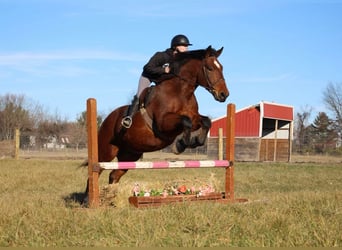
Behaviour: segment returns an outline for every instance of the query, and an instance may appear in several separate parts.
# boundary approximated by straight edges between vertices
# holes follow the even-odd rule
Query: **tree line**
[[[294,151],[300,153],[322,153],[327,154],[342,155],[342,83],[329,83],[326,87],[322,94],[322,99],[325,106],[330,113],[330,117],[326,112],[319,112],[312,122],[310,124],[310,120],[313,108],[309,106],[305,106],[301,111],[297,112],[295,117],[294,142]]]
[[[20,131],[21,135],[21,143],[20,147],[23,149],[40,149],[46,147],[57,147],[61,146],[79,149],[87,146],[86,117],[86,111],[83,111],[75,120],[71,122],[61,118],[58,114],[52,115],[45,111],[41,105],[29,100],[25,95],[6,94],[0,97],[0,141],[14,139],[14,132],[17,127]],[[328,83],[322,94],[322,100],[330,114],[322,111],[318,113],[311,123],[310,121],[313,109],[312,107],[306,106],[295,114],[294,128],[293,151],[300,153],[321,153],[342,154],[342,83]],[[98,115],[97,122],[99,127],[103,119],[103,115]]]
[[[0,141],[9,140],[13,140],[14,138],[15,129],[19,129],[20,133],[20,148],[24,149],[61,148],[69,147],[79,149],[87,146],[86,117],[86,111],[82,112],[76,119],[76,121],[70,122],[65,119],[62,119],[60,115],[56,114],[52,115],[47,112],[40,104],[35,103],[27,98],[25,95],[6,94],[0,97]],[[100,114],[97,119],[98,121],[98,126],[102,121],[102,117]]]

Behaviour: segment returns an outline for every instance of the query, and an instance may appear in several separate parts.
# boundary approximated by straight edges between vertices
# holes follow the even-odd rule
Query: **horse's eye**
[[[214,70],[212,69],[214,68],[210,66],[206,66],[206,68],[210,71]]]

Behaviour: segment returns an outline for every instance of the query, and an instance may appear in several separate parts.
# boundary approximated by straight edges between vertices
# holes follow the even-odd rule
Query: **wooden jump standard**
[[[119,169],[156,169],[179,168],[197,168],[220,167],[225,168],[225,192],[218,195],[210,196],[194,197],[188,200],[214,200],[220,202],[239,202],[244,199],[235,200],[234,195],[234,148],[235,126],[235,104],[227,104],[227,113],[226,156],[227,160],[216,160],[194,161],[169,161],[147,162],[140,161],[134,162],[98,162],[98,146],[97,123],[97,108],[96,99],[90,98],[87,101],[87,115],[88,149],[88,172],[89,188],[88,199],[90,208],[94,208],[99,207],[100,203],[99,192],[99,184],[98,180],[99,176],[99,167],[106,170]],[[131,204],[137,206],[137,197],[130,197],[129,200]],[[166,198],[158,197],[158,201],[167,201],[172,202],[172,198]],[[153,197],[140,197],[146,200],[147,199],[153,199]],[[147,207],[149,204],[145,204]]]

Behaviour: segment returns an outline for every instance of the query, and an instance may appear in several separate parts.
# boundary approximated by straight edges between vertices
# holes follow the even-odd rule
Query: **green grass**
[[[82,208],[77,202],[68,200],[71,194],[83,192],[88,170],[77,167],[81,161],[69,160],[20,160],[2,159],[0,164],[0,246],[29,246],[33,247],[56,246],[142,246],[149,247],[172,246],[195,247],[234,246],[280,246],[284,247],[295,246],[342,246],[342,165],[337,163],[321,164],[308,163],[296,164],[274,163],[237,163],[235,169],[235,198],[248,198],[250,202],[241,204],[189,203],[168,205],[157,208],[139,209],[129,206],[128,201],[134,182],[150,187],[162,187],[166,182],[191,183],[211,183],[220,191],[224,191],[223,169],[138,170],[130,171],[122,178],[115,201],[116,207],[93,209]],[[100,180],[102,187],[106,184],[108,173],[104,173]]]

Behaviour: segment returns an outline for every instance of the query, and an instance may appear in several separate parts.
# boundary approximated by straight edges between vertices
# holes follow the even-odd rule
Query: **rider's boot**
[[[123,118],[121,122],[122,126],[126,128],[130,128],[132,124],[132,117],[134,114],[134,113],[138,111],[139,107],[139,98],[135,95],[130,106],[128,108],[127,115]]]

